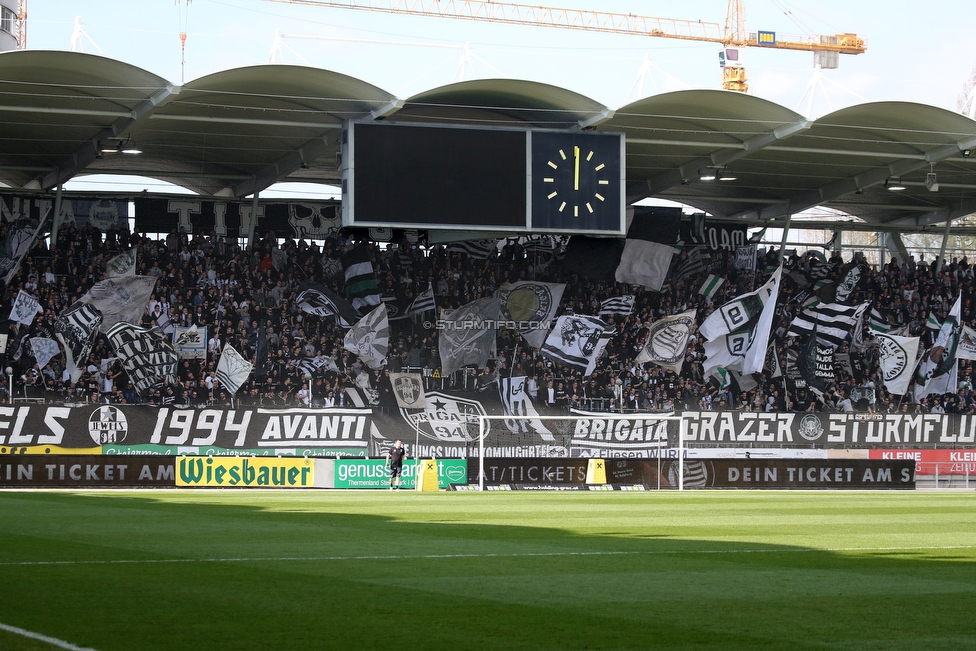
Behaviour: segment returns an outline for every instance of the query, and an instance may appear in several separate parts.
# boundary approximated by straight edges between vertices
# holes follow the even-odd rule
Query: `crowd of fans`
[[[765,370],[754,389],[722,385],[704,375],[704,341],[694,333],[680,373],[635,361],[652,320],[696,307],[699,325],[715,307],[762,284],[775,267],[777,253],[760,251],[753,269],[736,269],[730,252],[712,251],[700,273],[675,277],[688,252],[675,257],[669,281],[660,292],[580,277],[561,257],[562,243],[556,239],[551,248],[526,250],[516,239],[501,243],[486,260],[440,246],[403,242],[391,245],[367,244],[382,295],[402,305],[432,286],[438,308],[450,309],[493,294],[502,283],[529,280],[567,283],[558,312],[596,315],[604,298],[633,293],[637,297],[631,315],[606,315],[617,331],[591,377],[551,362],[509,330],[498,331],[497,356],[485,368],[461,370],[450,377],[439,377],[438,337],[429,314],[392,321],[387,367],[373,372],[342,347],[344,330],[331,321],[301,311],[293,299],[302,281],[316,281],[342,294],[341,253],[353,245],[352,236],[341,234],[326,241],[282,240],[269,233],[248,248],[211,233],[171,233],[161,238],[70,226],[61,230],[52,246],[40,239],[5,290],[4,304],[9,307],[21,289],[37,297],[43,309],[30,326],[11,325],[4,366],[13,369],[13,396],[68,402],[215,404],[333,406],[350,405],[351,389],[370,395],[382,405],[392,404],[388,371],[422,370],[431,386],[453,390],[484,388],[499,376],[527,376],[527,387],[540,409],[556,412],[567,409],[668,411],[675,409],[786,411],[863,409],[884,412],[975,412],[976,404],[968,361],[960,361],[958,391],[921,400],[888,394],[880,377],[877,353],[868,335],[864,349],[851,351],[850,341],[838,349],[838,361],[848,355],[860,363],[835,365],[835,380],[819,395]],[[138,396],[104,336],[98,335],[79,383],[70,384],[61,354],[39,370],[26,343],[31,337],[54,337],[54,319],[104,276],[106,260],[131,247],[137,251],[137,273],[158,278],[141,323],[146,327],[164,322],[208,327],[207,359],[180,361],[175,385],[166,384],[150,396]],[[894,326],[904,326],[930,344],[929,313],[944,320],[959,292],[963,297],[963,321],[976,326],[972,268],[964,258],[942,265],[911,260],[892,260],[879,269],[867,267],[850,302],[867,302]],[[788,256],[772,337],[783,361],[796,355],[804,343],[786,333],[812,288],[803,281],[815,267],[835,281],[857,260],[794,253]],[[231,343],[244,357],[254,360],[261,326],[266,328],[269,356],[234,397],[214,377],[221,348]],[[727,280],[710,302],[698,291],[708,273],[723,276]],[[314,359],[319,370],[308,377],[300,362]]]

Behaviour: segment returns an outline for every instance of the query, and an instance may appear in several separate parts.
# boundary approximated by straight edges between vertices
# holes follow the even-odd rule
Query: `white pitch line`
[[[565,551],[510,553],[427,554],[411,555],[361,555],[285,557],[254,557],[146,559],[68,560],[30,561],[2,561],[0,566],[38,566],[138,564],[219,563],[252,562],[288,562],[435,559],[548,557],[593,556],[675,555],[724,554],[792,553],[830,552],[887,552],[929,550],[951,550],[976,549],[976,545],[944,545],[938,546],[845,547],[831,548],[778,548],[638,551]]]
[[[0,623],[0,629],[17,635],[44,642],[53,646],[70,651],[96,651],[89,647],[81,647],[60,639],[55,638],[16,627]]]

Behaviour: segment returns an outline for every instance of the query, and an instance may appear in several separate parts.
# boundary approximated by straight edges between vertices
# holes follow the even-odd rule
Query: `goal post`
[[[485,490],[485,456],[503,457],[508,456],[566,458],[661,458],[661,452],[671,448],[671,433],[677,440],[677,489],[684,491],[684,442],[687,432],[687,421],[683,416],[671,414],[665,415],[638,412],[625,414],[576,411],[568,415],[548,415],[536,414],[523,416],[479,414],[468,423],[478,428],[470,436],[478,440],[478,484],[480,492]]]

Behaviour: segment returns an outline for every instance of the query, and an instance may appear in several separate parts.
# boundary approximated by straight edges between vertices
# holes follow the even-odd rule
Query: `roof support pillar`
[[[786,221],[783,227],[783,232],[779,252],[779,259],[781,263],[784,260],[785,254],[785,247],[787,243],[791,222],[792,214],[787,212]]]
[[[952,220],[947,218],[942,243],[940,248],[939,257],[936,268],[936,275],[938,275],[942,270],[944,266],[944,259],[951,228]]]
[[[904,244],[900,233],[894,232],[884,232],[883,235],[885,247],[887,248],[893,259],[897,259],[900,264],[904,264],[908,262],[909,254]]]
[[[59,183],[56,188],[54,208],[54,213],[52,217],[52,227],[50,239],[51,239],[50,246],[51,250],[56,250],[57,243],[58,231],[61,225],[61,217],[62,197],[63,183]]]
[[[258,210],[259,192],[255,191],[252,196],[251,211],[247,232],[247,246],[249,249],[253,247],[257,220],[258,220]]]

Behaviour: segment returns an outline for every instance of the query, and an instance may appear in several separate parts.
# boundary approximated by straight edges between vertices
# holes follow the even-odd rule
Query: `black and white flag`
[[[607,299],[601,302],[601,306],[598,315],[610,314],[614,314],[626,316],[632,314],[635,302],[635,295],[628,294]]]
[[[99,329],[102,319],[100,312],[92,305],[78,301],[64,311],[56,320],[54,325],[56,336],[64,347],[66,362],[66,369],[69,373],[71,385],[77,383],[87,362],[95,336]]]
[[[471,257],[484,260],[497,253],[498,239],[485,239],[480,240],[453,242],[447,246],[447,251],[463,253]]]
[[[962,334],[961,313],[961,293],[940,328],[932,348],[924,355],[916,373],[914,397],[917,401],[931,394],[955,393],[957,384],[957,351]]]
[[[224,347],[217,365],[216,376],[223,386],[227,388],[232,394],[236,394],[239,389],[247,380],[253,368],[252,364],[247,360],[231,345],[227,343]]]
[[[39,337],[32,337],[30,340],[31,349],[37,364],[38,368],[43,369],[50,361],[53,358],[60,353],[60,348],[57,341],[49,338]]]
[[[446,376],[468,365],[483,367],[496,352],[496,331],[501,309],[499,298],[480,298],[450,312],[446,312],[438,323],[440,328],[439,339],[439,350],[442,376]]]
[[[426,395],[421,373],[395,373],[391,372],[389,375],[393,390],[398,406],[403,409],[421,409],[426,408]]]
[[[781,264],[762,287],[752,292],[738,296],[717,309],[705,319],[699,330],[706,341],[704,346],[706,357],[704,368],[706,375],[714,375],[714,370],[720,367],[747,375],[762,371],[776,307],[783,268]]]
[[[346,253],[342,259],[345,278],[345,295],[355,309],[372,308],[381,304],[381,298],[375,273],[369,256],[369,252],[365,245],[358,245]]]
[[[43,311],[37,298],[23,290],[19,290],[10,312],[10,320],[26,325],[30,325],[33,321],[36,314]]]
[[[9,284],[13,276],[17,273],[24,258],[42,229],[47,213],[39,220],[31,218],[23,218],[12,221],[7,225],[7,233],[0,245],[0,274],[4,277],[4,284]]]
[[[498,386],[499,394],[506,416],[505,425],[512,433],[535,434],[545,441],[550,442],[556,442],[553,434],[539,418],[539,414],[526,390],[526,376],[520,376],[499,378]],[[563,451],[557,456],[564,456],[569,451]],[[554,455],[556,451],[550,450]]]
[[[140,322],[153,291],[157,279],[152,276],[133,275],[109,278],[98,282],[79,300],[95,307],[102,316],[100,331],[106,334],[111,327],[120,322],[132,324]]]
[[[178,354],[181,359],[207,359],[207,348],[208,340],[207,336],[208,328],[205,326],[198,326],[195,324],[189,327],[177,326],[171,327],[171,332],[173,345]],[[162,328],[163,334],[167,334]]]
[[[676,216],[670,213],[666,216],[652,210],[636,210],[628,230],[620,260],[615,272],[615,281],[625,284],[637,285],[660,291],[666,279],[674,253],[674,247],[677,243],[680,220],[680,210]]]
[[[874,335],[878,345],[883,384],[888,392],[895,395],[904,395],[907,391],[914,374],[920,342],[920,337],[904,337],[883,333],[879,333]]]
[[[542,355],[554,361],[569,366],[584,369],[584,377],[592,374],[610,339],[616,332],[614,328],[594,316],[560,316],[541,349]]]
[[[146,395],[163,386],[164,382],[176,385],[176,370],[179,358],[173,346],[162,333],[155,329],[145,328],[122,322],[110,327],[107,337],[114,350],[122,362],[122,366],[139,395]]]
[[[389,336],[390,332],[386,306],[381,304],[351,327],[344,337],[344,348],[354,353],[370,368],[375,370],[381,368],[385,365],[389,344]]]
[[[514,322],[515,328],[531,347],[538,349],[542,345],[554,318],[566,285],[531,281],[502,284],[496,294],[500,302],[501,319]]]
[[[809,337],[817,326],[817,337],[819,341],[835,349],[846,341],[854,339],[852,332],[868,307],[868,302],[851,306],[833,303],[821,303],[804,310],[794,318],[787,335],[804,338]]]
[[[681,258],[675,267],[673,278],[674,282],[681,282],[690,278],[696,278],[702,274],[705,270],[705,259],[707,254],[704,253],[705,247],[699,246],[689,250],[685,257]]]
[[[434,292],[432,287],[428,287],[427,289],[416,296],[406,307],[403,314],[404,317],[422,313],[433,310],[437,310],[434,297]]]
[[[695,322],[697,311],[693,309],[676,315],[661,318],[650,325],[647,339],[642,349],[635,359],[636,363],[644,363],[649,362],[671,370],[676,373],[680,373]]]
[[[303,376],[311,376],[320,371],[324,374],[331,371],[338,373],[339,369],[335,361],[332,357],[320,356],[302,358],[294,362],[295,367],[300,370]]]
[[[331,290],[317,283],[306,281],[298,289],[295,301],[299,308],[304,312],[328,319],[333,319],[340,327],[349,328],[359,320],[360,315],[350,303]]]
[[[136,271],[136,249],[131,249],[121,253],[109,260],[106,264],[106,278],[129,276],[134,276]]]

